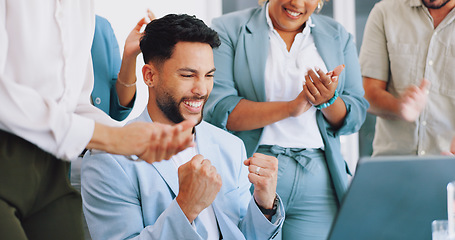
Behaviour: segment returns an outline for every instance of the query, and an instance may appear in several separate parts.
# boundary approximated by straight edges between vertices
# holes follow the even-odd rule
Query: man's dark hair
[[[217,48],[221,44],[217,33],[206,25],[202,20],[198,19],[194,16],[190,16],[185,14],[169,14],[161,18],[151,21],[146,27],[140,42],[140,48],[143,54],[144,62],[147,63],[150,61],[160,64],[171,57],[175,46],[179,42],[193,42],[208,43],[212,48]]]

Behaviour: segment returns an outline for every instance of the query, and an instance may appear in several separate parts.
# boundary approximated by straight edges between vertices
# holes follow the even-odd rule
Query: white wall
[[[220,16],[222,12],[222,0],[170,0],[166,1],[160,0],[95,0],[95,8],[96,14],[104,17],[110,21],[116,35],[122,55],[125,40],[131,30],[141,18],[146,16],[146,11],[148,7],[154,13],[156,17],[161,17],[170,13],[184,13],[195,16],[202,19],[208,26],[214,17]],[[135,105],[131,113],[124,122],[139,115],[145,107],[148,97],[147,86],[143,83],[141,70],[143,65],[142,55],[140,54],[137,60],[137,97]]]
[[[348,32],[350,32],[355,38],[356,34],[355,15],[355,0],[333,0],[333,7],[334,19],[336,20],[344,26]],[[358,133],[346,136],[341,136],[340,140],[341,142],[341,148],[342,154],[346,161],[353,174],[354,174],[359,157],[359,137]]]
[[[356,34],[356,21],[355,0],[333,0],[333,7],[334,19],[336,20],[344,26],[348,32],[350,32],[355,38]]]

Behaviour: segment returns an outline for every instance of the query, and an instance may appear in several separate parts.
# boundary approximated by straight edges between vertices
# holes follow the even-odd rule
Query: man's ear
[[[145,64],[142,69],[142,71],[144,82],[148,87],[153,87],[156,85],[156,81],[158,74],[158,72],[155,66],[151,64]]]

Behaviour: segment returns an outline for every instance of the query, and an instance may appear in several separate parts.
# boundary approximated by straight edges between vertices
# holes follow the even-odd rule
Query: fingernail
[[[313,68],[318,72],[320,71],[320,68],[316,66],[316,67]]]
[[[334,82],[338,80],[338,76],[335,76],[331,78],[333,80],[331,81],[335,81]]]

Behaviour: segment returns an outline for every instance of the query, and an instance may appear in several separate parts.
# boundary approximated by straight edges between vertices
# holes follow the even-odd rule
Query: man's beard
[[[185,120],[183,116],[180,111],[179,106],[186,100],[199,100],[203,99],[204,101],[203,105],[205,106],[205,102],[207,101],[208,96],[195,97],[187,98],[183,98],[178,102],[166,91],[162,91],[162,93],[157,96],[156,101],[157,104],[159,108],[169,120],[177,124]],[[198,121],[196,125],[197,125],[202,121],[203,115],[202,110],[201,112],[200,118]]]
[[[426,1],[428,0],[422,0],[423,3],[427,8],[432,9],[439,9],[443,7],[452,0],[447,0],[441,4],[439,5],[434,5],[429,3],[433,2],[437,0],[432,0]]]

